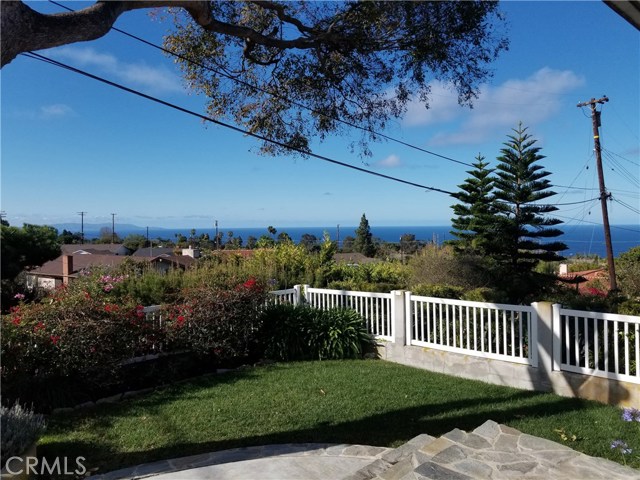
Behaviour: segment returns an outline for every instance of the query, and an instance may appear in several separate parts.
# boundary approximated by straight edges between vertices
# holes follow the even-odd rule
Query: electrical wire
[[[640,167],[640,163],[634,161],[620,155],[607,149],[604,149],[603,147],[602,151],[614,156],[618,157],[630,163],[635,166]]]
[[[180,54],[176,53],[136,35],[130,33],[115,27],[110,28],[115,31],[175,57],[212,72],[223,77],[259,92],[272,96],[280,100],[283,100],[294,106],[308,111],[316,115],[321,115],[348,126],[371,134],[433,156],[452,162],[470,167],[474,167],[472,163],[465,162],[451,158],[409,143],[396,138],[333,116],[328,115],[324,112],[320,112],[308,106],[249,83],[212,67],[204,65]],[[53,0],[49,0],[49,2],[69,11],[74,12],[74,10],[59,3]]]
[[[614,198],[613,197],[613,201],[617,203],[626,208],[632,212],[637,214],[640,215],[640,209],[639,209],[628,204],[618,199]]]
[[[243,129],[226,123],[147,94],[106,79],[39,54],[32,52],[20,54],[26,57],[41,61],[74,72],[135,95],[196,117],[201,119],[243,134],[310,157],[365,173],[412,186],[453,196],[453,192],[438,188],[423,185],[359,167],[343,162],[299,148],[291,146],[279,141]]]
[[[375,176],[427,190],[446,194],[454,197],[454,193],[440,188],[427,186],[359,167],[302,149],[288,145],[284,143],[226,123],[166,101],[101,77],[34,52],[28,52],[21,55],[71,71],[116,88],[199,118],[243,134],[281,147],[314,158]],[[521,206],[540,206],[538,207],[573,205],[586,203],[595,199],[584,200],[584,201],[564,203],[548,204],[525,203]],[[508,202],[497,202],[508,205]]]
[[[577,218],[573,217],[568,217],[556,214],[553,215],[557,217],[570,220],[571,221],[578,221],[582,223],[587,223],[600,226],[604,225],[601,223],[585,220],[577,220]],[[640,234],[640,230],[632,229],[616,225],[610,225],[610,228],[615,228],[615,229],[628,231]]]

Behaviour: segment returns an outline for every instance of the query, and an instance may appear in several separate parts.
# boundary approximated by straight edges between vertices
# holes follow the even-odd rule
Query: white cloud
[[[172,93],[185,91],[179,78],[176,74],[164,66],[152,66],[142,62],[136,63],[129,63],[121,61],[111,54],[99,52],[89,47],[82,47],[67,46],[51,50],[50,55],[60,60],[68,60],[81,67],[93,67],[116,77],[116,79],[127,83],[127,86],[142,87],[153,93]]]
[[[50,105],[47,105],[40,107],[39,115],[38,116],[43,119],[58,118],[73,114],[75,113],[72,108],[67,105],[63,104],[54,104]]]
[[[378,167],[389,168],[395,168],[403,165],[400,159],[397,155],[393,154],[379,161],[375,162],[374,166]]]
[[[403,126],[409,127],[416,126],[423,126],[451,121],[463,113],[462,107],[458,106],[456,93],[444,84],[440,82],[433,82],[430,86],[431,92],[429,96],[429,109],[425,108],[425,105],[416,98],[408,104],[407,112],[402,121]]]
[[[522,120],[527,126],[538,124],[550,118],[561,110],[562,100],[561,95],[571,92],[585,83],[583,78],[568,70],[562,71],[544,67],[525,79],[511,79],[496,87],[481,85],[479,97],[474,103],[474,109],[460,107],[457,102],[457,96],[443,84],[435,82],[431,85],[432,93],[429,110],[425,110],[423,105],[416,100],[409,107],[408,113],[403,122],[404,126],[422,126],[436,124],[442,125],[458,120],[462,123],[453,126],[454,132],[437,134],[430,141],[430,145],[473,144],[483,141],[497,130],[503,131],[507,127],[512,127]]]

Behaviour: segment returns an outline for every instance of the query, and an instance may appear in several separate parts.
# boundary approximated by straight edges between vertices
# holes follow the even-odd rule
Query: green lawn
[[[622,462],[620,454],[610,449],[610,442],[616,439],[624,439],[635,451],[627,457],[627,464],[640,468],[640,423],[622,422],[620,409],[593,402],[519,390],[451,377],[382,361],[369,360],[290,363],[249,369],[198,379],[160,390],[148,395],[118,403],[50,417],[47,433],[39,443],[39,453],[49,457],[84,455],[88,467],[103,472],[146,462],[238,447],[268,444],[307,442],[353,443],[395,447],[421,433],[438,436],[456,428],[471,430],[489,419],[504,423],[524,432],[560,442],[585,453]],[[556,430],[562,430],[569,440],[564,441]]]

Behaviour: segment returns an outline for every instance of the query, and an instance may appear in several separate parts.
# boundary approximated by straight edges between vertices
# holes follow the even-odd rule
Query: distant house
[[[605,295],[609,292],[609,288],[607,272],[605,268],[594,269],[585,271],[575,272],[568,272],[566,268],[562,268],[565,264],[561,264],[561,268],[559,278],[563,283],[574,285],[576,290],[583,295],[587,294],[594,295]]]
[[[40,287],[46,289],[53,289],[68,282],[79,275],[79,273],[91,267],[104,266],[115,266],[119,265],[126,260],[126,256],[111,254],[96,254],[86,253],[64,254],[27,273],[27,285],[30,287]]]
[[[196,263],[195,259],[189,256],[180,256],[174,255],[170,256],[166,255],[161,255],[148,259],[147,259],[159,272],[164,273],[168,272],[171,268],[179,268],[183,270],[192,267]]]
[[[380,262],[377,259],[368,257],[362,254],[357,252],[351,253],[338,253],[334,254],[333,259],[336,263],[340,263],[354,265],[373,263]]]
[[[169,250],[170,254],[164,253],[150,257],[140,255],[128,256],[113,253],[105,248],[102,253],[96,253],[91,249],[77,249],[72,253],[65,253],[57,258],[46,263],[40,267],[27,272],[27,284],[30,288],[37,287],[48,289],[53,289],[78,277],[82,271],[95,267],[116,267],[128,259],[153,265],[159,272],[165,273],[174,267],[184,270],[193,266],[196,260],[189,256],[173,255],[173,249],[154,249],[154,254],[159,250]]]
[[[140,258],[154,258],[160,256],[174,256],[174,249],[166,247],[147,247],[143,248],[140,248],[133,253],[131,257]]]
[[[129,250],[121,244],[85,244],[81,245],[73,244],[66,244],[61,246],[62,254],[72,255],[87,254],[114,255],[125,256],[130,254]]]

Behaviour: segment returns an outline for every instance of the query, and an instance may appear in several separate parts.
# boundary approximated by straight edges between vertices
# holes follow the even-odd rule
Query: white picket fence
[[[391,293],[364,292],[322,289],[305,286],[304,292],[296,286],[295,288],[270,292],[276,304],[286,303],[297,304],[304,303],[312,307],[325,310],[336,308],[349,308],[355,310],[365,319],[369,333],[382,340],[393,341],[394,337],[393,324],[394,313],[392,310]]]
[[[476,356],[526,364],[537,367],[538,363],[537,348],[531,348],[531,339],[537,339],[537,316],[533,307],[484,303],[408,295],[406,312],[409,312],[407,326],[407,337],[413,345]]]
[[[554,338],[559,340],[554,345],[554,369],[602,377],[619,379],[640,384],[640,317],[563,309],[558,305],[554,305]]]
[[[377,338],[392,342],[396,342],[398,325],[404,325],[405,344],[538,367],[541,346],[538,331],[539,318],[535,306],[496,304],[417,296],[404,291],[404,318],[398,319],[398,308],[391,293],[378,293],[320,289],[307,286],[298,286],[294,289],[271,292],[277,302],[304,303],[316,308],[352,308],[363,316],[370,332]],[[553,371],[565,371],[627,381],[640,384],[640,317],[562,309],[559,305],[553,305],[553,326],[552,351]]]
[[[349,308],[355,310],[365,319],[369,333],[380,339],[392,341],[394,337],[393,326],[392,297],[391,293],[360,292],[356,291],[332,290],[313,288],[306,288],[306,301],[310,306],[321,309],[342,308]]]

